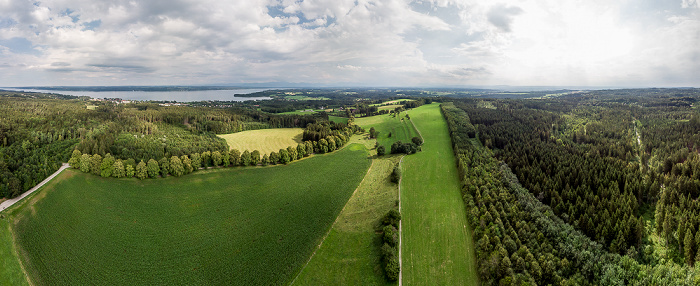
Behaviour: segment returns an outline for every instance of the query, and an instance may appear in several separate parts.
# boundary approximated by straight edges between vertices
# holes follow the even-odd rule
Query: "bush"
[[[377,147],[377,154],[378,156],[382,156],[385,155],[386,151],[384,146],[381,146]]]
[[[411,139],[414,144],[418,146],[421,146],[423,143],[423,139],[420,137],[416,136]]]
[[[399,242],[399,233],[397,229],[401,216],[398,210],[392,209],[386,214],[382,220],[382,239],[381,241],[382,245],[380,248],[383,265],[388,279],[395,281],[398,277],[400,269],[400,266],[398,262],[398,251],[397,246]]]
[[[386,277],[392,281],[396,281],[399,277],[400,271],[400,265],[397,257],[393,256],[386,264],[385,269]]]
[[[391,225],[387,225],[383,227],[383,241],[393,247],[395,247],[398,243],[398,230],[394,227]]]
[[[401,171],[399,164],[397,164],[394,168],[392,172],[390,177],[392,182],[398,184],[400,180],[402,172]]]
[[[404,143],[400,141],[397,141],[392,144],[391,149],[391,153],[394,154],[401,154],[399,153],[408,154],[412,154],[417,152],[418,150],[418,146],[412,142],[408,143]]]
[[[398,210],[394,209],[392,209],[385,215],[382,221],[383,225],[390,225],[396,227],[394,228],[398,228],[398,225],[401,218],[401,216]]]

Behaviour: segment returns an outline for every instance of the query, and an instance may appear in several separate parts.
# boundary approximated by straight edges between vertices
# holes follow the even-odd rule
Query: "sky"
[[[424,0],[215,0],[0,0],[0,86],[97,85],[193,85],[263,83],[277,82],[332,86],[396,86],[419,87],[459,86],[592,86],[647,87],[700,86],[700,0],[516,0],[510,1]]]

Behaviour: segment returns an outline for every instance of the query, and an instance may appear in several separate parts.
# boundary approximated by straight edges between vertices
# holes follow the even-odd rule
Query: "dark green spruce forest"
[[[201,167],[258,164],[258,160],[229,149],[227,142],[215,135],[258,129],[295,127],[304,128],[303,143],[264,157],[262,164],[286,163],[312,153],[332,152],[345,144],[351,136],[365,132],[352,124],[352,118],[397,112],[431,102],[440,102],[442,113],[447,121],[462,186],[462,196],[472,230],[480,280],[483,285],[700,285],[700,89],[631,89],[508,93],[499,91],[434,89],[416,90],[292,90],[306,94],[306,99],[284,98],[284,90],[268,91],[250,96],[272,96],[270,101],[237,103],[205,102],[175,105],[152,102],[119,103],[52,94],[24,94],[0,91],[0,197],[13,198],[37,184],[69,160],[77,168],[100,175],[103,161],[119,162],[121,175],[142,178],[186,174]],[[394,110],[379,109],[378,104],[388,100],[409,98]],[[349,118],[349,124],[332,122],[328,116]],[[292,112],[305,109],[328,110],[301,115]],[[185,165],[177,174],[171,168],[174,161]],[[85,161],[98,156],[100,162]]]

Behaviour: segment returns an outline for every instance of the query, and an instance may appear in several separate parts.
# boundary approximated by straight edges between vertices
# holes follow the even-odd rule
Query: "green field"
[[[410,142],[411,138],[419,135],[409,120],[405,118],[406,113],[402,112],[399,116],[394,116],[390,114],[373,116],[369,117],[356,118],[354,123],[362,127],[367,131],[372,127],[373,127],[380,132],[377,141],[386,148],[388,153],[392,144],[397,141]]]
[[[271,129],[251,130],[229,134],[217,135],[218,136],[225,139],[228,144],[230,149],[236,149],[243,153],[246,149],[251,152],[257,150],[261,152],[261,154],[268,154],[271,152],[277,152],[281,149],[290,146],[296,147],[298,143],[302,143],[302,138],[303,128],[277,128],[275,129]]]
[[[398,197],[398,186],[389,180],[389,176],[401,156],[385,156],[374,160],[367,174],[338,217],[331,231],[321,246],[292,285],[395,285],[386,279],[381,264],[381,259],[379,249],[378,236],[375,230],[377,222],[380,218],[396,205]],[[374,140],[364,140],[368,145],[373,146]]]
[[[404,285],[478,285],[474,244],[472,240],[471,230],[468,224],[464,204],[461,197],[460,184],[446,122],[442,116],[438,104],[430,104],[408,111],[413,121],[425,140],[422,151],[405,157],[402,164],[403,174],[401,185],[402,223],[402,239],[403,243],[402,258],[402,276]]]
[[[309,111],[303,110],[297,110],[295,111],[291,111],[279,113],[277,114],[282,115],[308,115],[317,113],[317,111],[313,110]]]
[[[378,106],[387,105],[398,104],[399,102],[406,101],[415,101],[412,99],[396,99],[394,100],[388,101],[376,104],[372,104],[369,106]]]
[[[8,221],[3,217],[0,221],[0,285],[28,285],[25,276],[24,276],[16,254],[13,249],[12,240]]]
[[[9,214],[21,259],[34,284],[69,285],[279,285],[291,282],[323,237],[364,176],[370,164],[366,148],[357,143],[336,152],[317,156],[285,166],[221,169],[195,173],[183,177],[148,180],[102,178],[70,170],[64,171],[53,187],[45,189]],[[0,232],[0,252],[6,260],[8,233],[3,228]],[[2,277],[0,282],[15,281],[7,278]]]
[[[347,124],[349,120],[350,119],[346,117],[332,116],[327,116],[329,117],[329,121],[339,123],[345,123]]]

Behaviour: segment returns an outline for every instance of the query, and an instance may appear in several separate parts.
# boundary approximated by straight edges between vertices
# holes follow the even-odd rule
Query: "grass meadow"
[[[361,181],[370,165],[366,148],[357,143],[336,152],[317,156],[285,166],[218,169],[195,173],[183,177],[148,180],[101,178],[71,170],[64,171],[65,177],[50,188],[45,188],[37,195],[14,210],[10,215],[18,253],[34,285],[281,285],[290,283],[313,252]],[[7,235],[5,227],[0,230],[0,251],[4,262],[7,249]]]
[[[386,148],[388,153],[392,144],[397,141],[410,142],[411,138],[419,135],[410,121],[404,117],[407,113],[403,112],[398,116],[394,116],[391,114],[380,115],[368,117],[356,118],[354,123],[362,127],[367,131],[373,126],[379,133],[377,140],[378,143]]]
[[[470,227],[467,222],[465,207],[461,197],[460,186],[457,170],[446,122],[441,113],[438,104],[430,104],[408,111],[409,115],[424,138],[424,144],[421,152],[404,157],[402,165],[403,174],[401,185],[402,223],[403,231],[402,276],[404,285],[479,285],[474,246]]]
[[[389,176],[401,156],[385,156],[374,160],[364,179],[339,215],[333,227],[321,246],[293,283],[293,285],[396,285],[386,279],[382,268],[379,247],[379,238],[375,229],[380,218],[396,205],[398,197],[398,186],[389,180]],[[371,148],[375,140],[363,140]]]
[[[261,152],[261,154],[268,154],[272,152],[277,152],[281,149],[291,146],[296,147],[298,143],[302,143],[302,138],[303,128],[277,128],[273,129],[251,130],[229,134],[217,135],[226,140],[230,148],[239,150],[241,153],[247,150],[251,152],[257,150]]]
[[[10,230],[10,225],[7,219],[3,216],[0,220],[0,285],[29,285],[22,271],[16,254],[13,247],[12,236]]]

